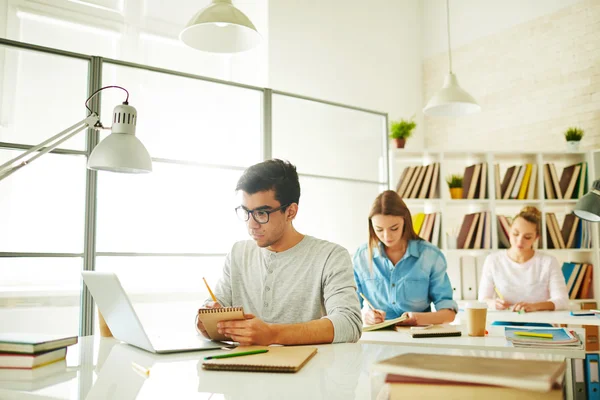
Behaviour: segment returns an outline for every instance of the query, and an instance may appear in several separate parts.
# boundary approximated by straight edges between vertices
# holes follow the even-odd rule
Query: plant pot
[[[450,188],[450,194],[452,199],[462,199],[463,197],[463,188]]]
[[[574,152],[575,152],[579,151],[579,147],[580,141],[567,141],[567,151]]]
[[[406,141],[406,139],[402,138],[395,138],[394,141],[397,149],[398,148],[404,148]]]

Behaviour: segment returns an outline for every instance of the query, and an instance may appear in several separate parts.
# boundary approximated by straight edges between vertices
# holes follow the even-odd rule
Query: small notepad
[[[394,319],[386,320],[380,323],[372,325],[363,325],[362,330],[363,332],[367,332],[385,328],[390,327],[394,325],[407,319],[408,319],[408,315],[404,314],[399,317]]]
[[[218,333],[217,323],[221,321],[236,320],[245,320],[244,316],[243,307],[225,307],[223,308],[202,308],[198,310],[198,318],[203,324],[210,338],[217,341],[226,341],[231,339],[223,335]]]
[[[252,371],[257,372],[282,372],[291,373],[299,371],[317,352],[317,348],[308,346],[247,346],[245,347],[239,347],[232,351],[239,352],[260,349],[268,349],[268,352],[264,353],[228,358],[205,360],[202,364],[203,368],[209,370]]]

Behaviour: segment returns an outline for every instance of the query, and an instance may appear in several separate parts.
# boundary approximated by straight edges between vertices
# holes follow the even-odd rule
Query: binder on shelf
[[[573,375],[573,400],[587,400],[587,393],[586,386],[585,371],[584,364],[585,360],[581,359],[571,359]]]
[[[600,378],[598,366],[599,362],[599,354],[586,354],[586,382],[587,396],[591,399],[595,399],[599,398],[600,394]]]
[[[475,257],[471,256],[461,256],[461,274],[462,278],[463,298],[465,300],[475,300],[477,297],[477,277]]]

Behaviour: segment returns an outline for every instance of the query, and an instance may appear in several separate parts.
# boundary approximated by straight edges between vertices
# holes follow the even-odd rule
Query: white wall
[[[480,38],[500,32],[522,23],[556,11],[569,6],[582,0],[450,0],[450,17],[452,48],[463,46]],[[423,0],[423,22],[422,27],[423,43],[423,57],[428,58],[438,53],[447,51],[446,0]]]
[[[407,118],[416,113],[419,124],[422,99],[421,39],[420,34],[421,3],[417,0],[326,0],[272,0],[269,4],[269,86],[276,89],[368,108],[389,113],[390,118]],[[414,137],[408,141],[408,148],[421,147],[424,141],[418,126]]]

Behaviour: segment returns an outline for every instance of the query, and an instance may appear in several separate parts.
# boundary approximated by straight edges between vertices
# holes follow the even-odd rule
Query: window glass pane
[[[300,173],[376,181],[385,181],[385,173],[382,159],[385,155],[384,146],[385,118],[382,116],[279,95],[273,95],[273,156],[280,158],[287,159],[297,166]]]
[[[0,251],[11,252],[56,252],[79,253],[83,252],[84,233],[86,160],[85,156],[46,154],[0,182]],[[0,165],[22,153],[17,151],[0,150]]]
[[[146,330],[150,332],[169,331],[194,331],[194,320],[197,310],[209,296],[208,292],[202,278],[206,278],[209,285],[214,288],[221,274],[225,256],[205,257],[108,257],[98,256],[96,263],[96,270],[100,271],[117,273],[118,277],[131,300]]]
[[[32,332],[77,335],[79,323],[80,289],[82,262],[82,258],[0,258],[0,322],[0,332]]]
[[[243,171],[212,168],[206,168],[154,162],[152,174],[138,175],[100,173],[98,181],[98,220],[97,250],[104,252],[163,252],[226,253],[235,240],[246,239],[245,224],[237,219],[234,209],[239,203],[234,191],[238,179]]]
[[[6,47],[0,47],[0,62],[4,61],[4,74],[0,76],[0,91],[1,95],[0,114],[0,141],[35,145],[55,135],[87,116],[84,104],[87,96],[88,61],[25,50],[16,50]],[[86,130],[84,130],[59,146],[63,148],[83,150],[85,143]]]
[[[130,91],[130,104],[138,110],[137,135],[147,148],[153,157],[185,160],[220,165],[247,166],[260,161],[262,130],[262,92],[171,75],[105,64],[103,68],[103,81],[105,86],[117,82]],[[124,101],[124,95],[113,89],[102,94],[102,120],[105,126],[110,126],[111,115],[113,108]]]
[[[358,247],[367,241],[368,235],[368,226],[367,221],[370,208],[376,197],[384,188],[376,184],[357,183],[328,179],[305,177],[300,176],[301,194],[298,216],[295,225],[300,232],[342,245],[353,255]]]

